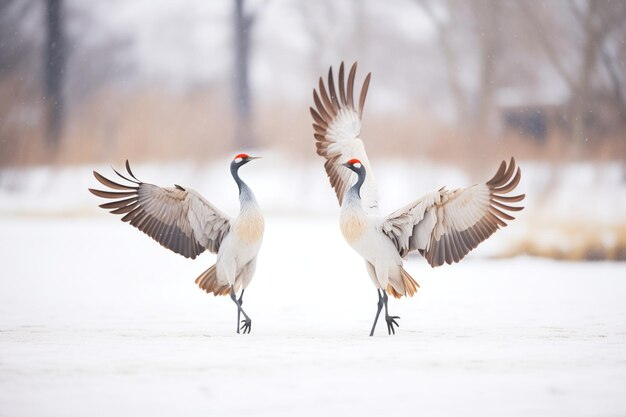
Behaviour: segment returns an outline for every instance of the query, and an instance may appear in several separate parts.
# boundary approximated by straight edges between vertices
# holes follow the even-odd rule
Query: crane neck
[[[365,180],[366,175],[366,171],[364,167],[361,168],[357,173],[358,176],[357,181],[348,191],[346,194],[346,198],[355,199],[361,200],[360,190]]]
[[[242,209],[246,205],[252,203],[257,203],[251,189],[248,186],[239,176],[238,171],[240,166],[235,165],[231,165],[231,174],[237,184],[239,191],[239,196],[240,202]]]

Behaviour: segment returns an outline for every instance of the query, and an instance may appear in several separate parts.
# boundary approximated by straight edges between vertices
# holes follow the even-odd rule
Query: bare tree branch
[[[468,115],[467,95],[463,88],[460,80],[459,65],[459,59],[457,51],[453,48],[451,29],[453,27],[452,18],[452,10],[453,6],[449,0],[445,2],[450,17],[450,21],[446,22],[436,16],[431,3],[427,0],[414,0],[431,20],[436,28],[438,40],[446,62],[448,87],[452,96],[456,110],[457,116],[462,124],[466,126],[469,126]]]
[[[626,122],[626,100],[624,96],[623,84],[618,72],[608,50],[604,44],[600,52],[602,60],[610,81],[615,98],[621,118]]]
[[[578,22],[578,24],[583,25],[584,23],[584,18],[583,13],[576,4],[575,0],[567,0],[568,7],[569,7],[572,13],[576,18]]]
[[[265,0],[254,9],[244,14],[244,25],[247,30],[251,30],[254,24],[257,20],[262,11],[265,10],[269,3],[271,3],[271,0]]]
[[[550,61],[556,70],[567,84],[572,91],[576,89],[576,84],[571,74],[566,70],[558,52],[554,46],[549,40],[547,35],[542,25],[539,21],[537,17],[531,9],[532,3],[521,1],[516,3],[528,20],[533,26],[536,32],[539,41],[542,45]]]
[[[44,53],[44,76],[45,98],[47,110],[47,129],[46,133],[49,146],[53,149],[57,148],[62,137],[66,109],[64,92],[65,76],[67,61],[67,42],[65,32],[65,5],[63,0],[47,0],[45,18],[47,36]]]
[[[419,5],[422,9],[428,16],[431,20],[435,26],[440,27],[444,24],[436,15],[434,12],[430,3],[428,0],[415,0],[415,3]]]

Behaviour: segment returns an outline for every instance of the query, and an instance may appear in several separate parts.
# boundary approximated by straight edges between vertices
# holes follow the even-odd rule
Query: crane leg
[[[400,317],[398,316],[390,316],[388,313],[388,296],[385,290],[382,290],[383,294],[382,302],[383,301],[384,302],[385,312],[385,318],[387,325],[389,335],[394,334],[395,336],[395,330],[393,326],[395,325],[395,326],[399,327],[399,325],[396,321],[396,319],[400,319]]]
[[[240,321],[241,311],[242,310],[238,309],[237,314],[237,323],[236,321],[237,329],[237,333],[239,333]],[[242,306],[243,304],[243,294],[245,290],[243,289],[242,289],[238,302],[239,306]]]
[[[377,313],[376,313],[374,322],[370,332],[369,336],[373,336],[378,319],[383,306],[383,299],[380,288],[377,290],[378,294]]]
[[[233,287],[231,285],[231,291],[230,295],[233,302],[237,305],[238,311],[238,319],[240,318],[239,314],[243,314],[244,320],[240,321],[243,323],[240,330],[238,322],[237,333],[244,333],[250,333],[251,329],[251,320],[241,306],[240,302],[238,301]]]

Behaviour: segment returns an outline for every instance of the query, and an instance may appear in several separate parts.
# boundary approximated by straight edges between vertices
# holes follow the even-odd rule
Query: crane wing
[[[224,237],[230,230],[230,218],[215,207],[194,190],[177,186],[164,188],[139,181],[133,174],[128,161],[125,162],[129,178],[114,170],[117,175],[133,185],[126,185],[111,181],[95,171],[93,173],[96,179],[105,186],[116,191],[88,190],[96,196],[113,200],[115,201],[99,205],[115,214],[124,215],[121,220],[130,224],[151,237],[163,246],[192,260],[206,249],[216,254]]]
[[[400,255],[404,257],[414,250],[418,250],[433,267],[460,261],[467,253],[489,237],[498,229],[507,225],[506,221],[515,219],[505,211],[520,211],[523,207],[510,206],[509,203],[518,202],[524,199],[525,195],[504,196],[517,186],[521,177],[520,169],[515,170],[515,161],[512,157],[509,166],[503,161],[494,177],[485,183],[474,185],[466,188],[449,191],[444,188],[429,194],[388,216],[381,225],[382,231],[389,237],[396,247]]]
[[[319,80],[319,93],[314,89],[313,94],[315,109],[311,107],[310,111],[313,118],[314,135],[316,142],[317,153],[326,159],[324,166],[332,187],[335,191],[340,205],[342,204],[343,196],[354,182],[353,173],[340,165],[354,158],[359,159],[367,169],[368,174],[361,190],[361,195],[364,208],[369,211],[376,210],[378,206],[378,194],[375,182],[363,142],[359,137],[361,129],[361,122],[365,100],[370,82],[371,72],[366,76],[361,91],[357,110],[354,101],[354,86],[357,64],[354,63],[348,75],[347,86],[344,82],[344,64],[341,63],[338,76],[338,95],[336,90],[332,67],[328,71],[328,92],[321,76]]]

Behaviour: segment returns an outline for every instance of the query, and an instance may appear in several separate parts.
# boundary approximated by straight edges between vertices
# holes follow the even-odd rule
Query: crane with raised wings
[[[187,258],[193,259],[206,250],[217,255],[216,263],[198,277],[195,282],[202,290],[215,295],[229,295],[237,307],[237,332],[250,333],[252,324],[251,319],[242,308],[243,294],[255,273],[257,256],[264,234],[264,218],[252,191],[239,176],[239,168],[257,158],[244,154],[237,154],[230,164],[230,171],[239,189],[240,211],[236,217],[232,218],[222,212],[193,189],[176,185],[172,187],[161,187],[138,180],[131,170],[130,165],[126,160],[126,176],[114,169],[115,174],[130,184],[115,182],[94,171],[95,178],[110,190],[89,189],[95,196],[115,200],[99,205],[113,214],[124,215],[121,219],[151,237],[164,247]],[[235,294],[241,289],[239,299]],[[240,323],[241,313],[245,317]]]
[[[324,167],[341,207],[340,225],[343,236],[349,244],[365,261],[367,271],[377,289],[378,297],[377,310],[370,334],[374,333],[379,316],[384,306],[388,333],[393,335],[399,318],[388,313],[388,293],[397,298],[414,296],[419,285],[403,268],[403,261],[412,251],[418,251],[432,267],[459,262],[472,249],[515,218],[506,212],[523,210],[523,207],[509,205],[523,200],[525,195],[507,196],[519,183],[522,174],[512,157],[508,165],[503,161],[494,176],[488,181],[462,189],[448,190],[444,187],[427,194],[387,216],[380,216],[378,205],[379,198],[370,163],[360,134],[364,105],[372,73],[366,76],[360,92],[358,104],[354,102],[354,88],[357,66],[356,62],[350,69],[346,83],[343,62],[339,69],[337,86],[331,66],[328,73],[328,89],[320,76],[318,88],[313,90],[314,108],[310,107],[317,151],[325,160]]]

